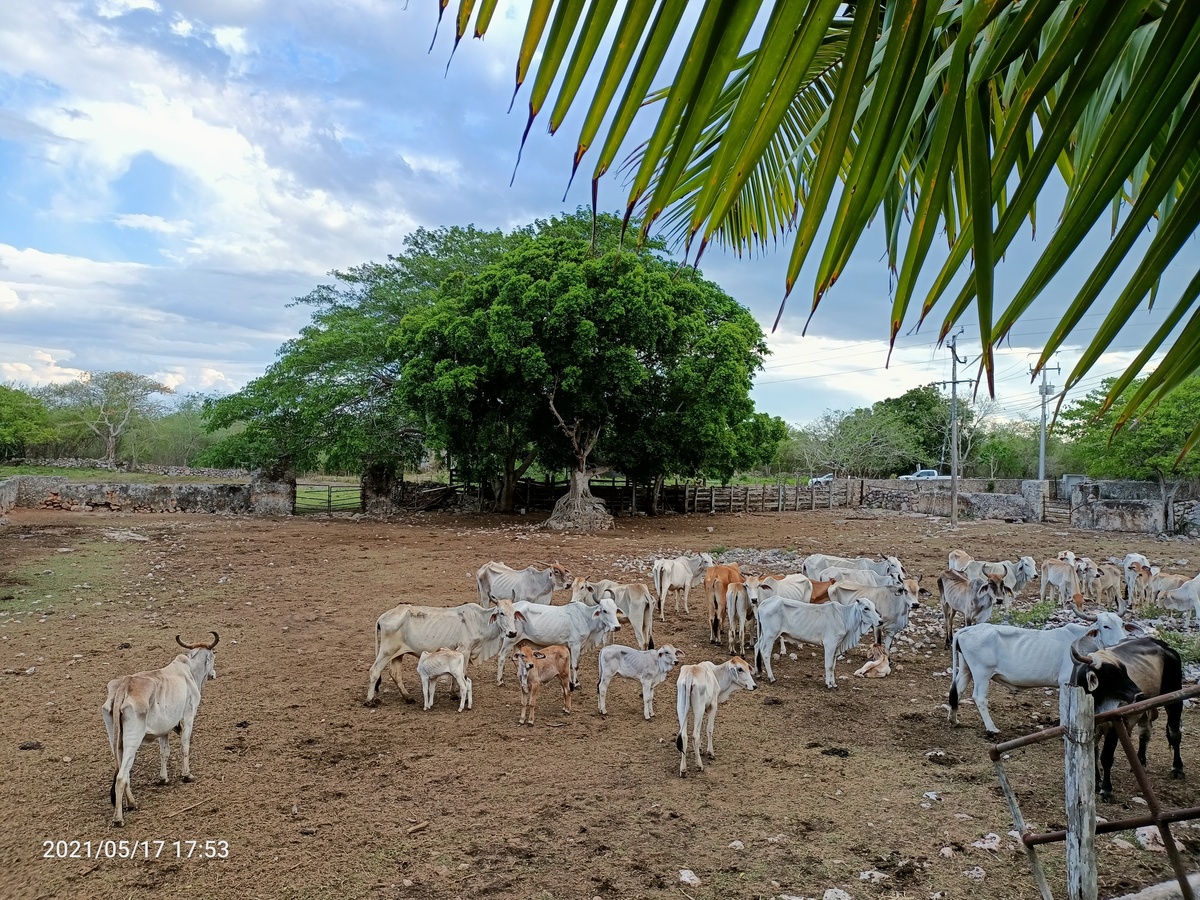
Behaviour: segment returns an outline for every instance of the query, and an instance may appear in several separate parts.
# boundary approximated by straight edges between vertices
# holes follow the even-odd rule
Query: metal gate
[[[311,484],[296,484],[296,499],[294,511],[297,514],[347,512],[358,512],[361,508],[361,487],[357,485]]]

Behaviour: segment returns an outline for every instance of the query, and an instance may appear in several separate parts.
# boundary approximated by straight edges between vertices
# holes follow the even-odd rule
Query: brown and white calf
[[[512,655],[516,664],[518,683],[520,687],[522,704],[519,724],[525,724],[527,719],[530,726],[535,724],[537,698],[541,685],[558,678],[563,694],[564,712],[569,714],[571,710],[571,657],[569,649],[562,645],[552,645],[541,648],[523,643]]]
[[[435,651],[425,651],[420,655],[416,670],[422,684],[424,703],[424,710],[429,710],[433,705],[438,680],[443,677],[450,677],[456,682],[459,692],[459,713],[465,708],[471,709],[473,702],[471,679],[466,676],[466,656],[462,652],[447,648],[441,648]]]
[[[1069,555],[1070,559],[1048,559],[1043,562],[1038,600],[1045,600],[1053,592],[1057,593],[1060,605],[1064,606],[1075,601],[1076,596],[1080,594],[1080,586],[1075,555],[1069,551],[1064,551],[1060,556]]]
[[[706,571],[704,581],[710,627],[710,643],[720,644],[722,627],[726,625],[727,599],[730,585],[744,586],[744,578],[737,564],[718,564],[709,567]]]
[[[160,753],[160,784],[168,783],[169,735],[173,730],[180,734],[182,754],[182,781],[192,782],[190,766],[190,744],[194,721],[200,703],[203,684],[216,677],[213,651],[219,640],[219,635],[214,631],[212,644],[184,644],[178,634],[175,641],[188,652],[178,655],[166,667],[113,679],[108,683],[106,700],[101,710],[116,768],[109,797],[114,807],[113,825],[122,826],[125,799],[129,809],[136,809],[136,802],[130,787],[130,772],[139,748],[146,737],[158,738]]]

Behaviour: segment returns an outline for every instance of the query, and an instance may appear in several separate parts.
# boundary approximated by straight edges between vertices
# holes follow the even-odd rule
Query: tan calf
[[[710,622],[710,642],[720,644],[722,627],[726,625],[727,599],[730,585],[744,586],[744,578],[737,564],[725,565],[712,565],[706,570],[704,580],[705,591],[708,603],[708,611]]]
[[[516,664],[518,682],[521,690],[522,706],[519,724],[525,724],[527,717],[530,727],[535,724],[537,698],[541,685],[555,678],[559,679],[563,694],[564,712],[569,714],[571,710],[570,650],[562,645],[552,645],[540,648],[523,643],[512,656]]]

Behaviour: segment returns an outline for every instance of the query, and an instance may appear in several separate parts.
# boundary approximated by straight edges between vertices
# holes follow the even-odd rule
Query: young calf
[[[885,677],[891,673],[890,661],[888,651],[882,643],[874,643],[869,651],[870,661],[865,664],[853,673],[856,677],[873,678],[880,678]]]
[[[714,760],[713,737],[718,704],[727,700],[735,691],[742,689],[753,691],[756,687],[749,664],[738,656],[719,665],[706,661],[682,667],[677,683],[677,710],[679,729],[676,746],[681,753],[679,776],[685,778],[687,769],[687,722],[689,707],[693,714],[693,740],[698,769],[703,770],[700,742],[702,720],[707,712],[707,756]]]
[[[635,650],[625,646],[615,645],[604,648],[599,655],[598,709],[601,715],[606,715],[606,700],[608,687],[612,679],[617,676],[640,680],[642,687],[644,719],[649,720],[654,716],[653,693],[655,687],[665,681],[668,673],[683,656],[682,652],[668,644],[653,650]]]
[[[465,675],[466,659],[464,654],[456,650],[445,648],[441,648],[435,651],[425,651],[420,655],[417,667],[417,673],[421,680],[424,699],[424,710],[429,710],[433,705],[437,681],[444,675],[454,679],[458,686],[460,702],[458,712],[462,712],[464,708],[472,709],[472,681]]]
[[[516,663],[518,682],[521,690],[522,706],[519,724],[525,724],[527,717],[530,727],[535,724],[537,698],[541,685],[555,678],[559,679],[563,694],[564,712],[571,713],[570,652],[566,646],[552,645],[540,648],[523,643],[512,656]]]

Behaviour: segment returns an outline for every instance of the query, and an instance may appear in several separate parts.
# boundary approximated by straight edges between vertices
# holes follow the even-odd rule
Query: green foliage
[[[444,282],[461,282],[497,258],[508,247],[527,238],[468,228],[417,229],[405,239],[403,252],[384,264],[370,263],[332,274],[337,283],[322,285],[296,301],[314,307],[312,319],[297,338],[284,344],[266,373],[235,394],[205,403],[203,415],[209,430],[231,429],[225,438],[199,456],[204,464],[261,467],[285,460],[301,470],[332,469],[360,471],[371,464],[401,462],[414,466],[422,454],[421,427],[409,419],[395,391],[402,367],[388,340],[407,314],[431,308]]]
[[[931,384],[911,389],[898,397],[885,399],[872,405],[872,412],[892,421],[894,427],[904,433],[904,441],[910,445],[916,463],[922,467],[934,467],[949,457],[950,398],[936,385]],[[959,401],[960,433],[970,431],[973,415],[969,404]]]
[[[643,479],[665,474],[727,476],[769,459],[786,428],[780,420],[754,412],[748,389],[766,351],[760,327],[748,311],[696,272],[660,258],[649,249],[617,251],[621,223],[612,216],[598,216],[596,250],[591,249],[591,216],[579,212],[525,231],[527,239],[474,277],[444,285],[440,302],[407,317],[392,342],[405,364],[398,388],[405,404],[417,412],[432,445],[447,448],[460,466],[475,474],[500,473],[508,484],[536,458],[543,468],[585,470],[593,453],[603,466]]]
[[[1179,653],[1185,665],[1200,663],[1200,635],[1187,635],[1161,628],[1158,632],[1159,638]]]
[[[55,414],[60,427],[65,433],[77,436],[91,434],[102,443],[104,460],[111,465],[116,461],[119,445],[124,436],[141,422],[159,414],[161,410],[153,395],[174,393],[171,388],[148,377],[130,372],[95,372],[86,373],[74,381],[53,385],[40,389],[40,396]]]
[[[629,4],[594,4],[548,0],[530,5],[516,63],[516,87],[530,78],[529,125],[547,108],[551,133],[582,105],[574,166],[594,153],[593,186],[626,153],[627,218],[640,215],[643,237],[662,221],[696,259],[714,241],[741,252],[785,239],[793,244],[784,282],[789,293],[803,270],[813,272],[813,306],[828,295],[872,223],[882,224],[883,248],[896,280],[889,326],[893,340],[908,320],[941,313],[943,337],[966,315],[977,321],[990,388],[995,368],[993,352],[1052,282],[1073,294],[1039,361],[1043,365],[1096,307],[1108,312],[1067,379],[1070,388],[1094,366],[1200,227],[1200,39],[1193,0],[1064,3],[1052,0],[845,3],[841,0],[732,0],[704,4],[694,16],[684,0]],[[1176,387],[1200,365],[1199,272],[1125,373],[1132,379],[1160,348],[1167,357],[1130,401],[1129,413]],[[1065,182],[1063,209],[1042,216],[1041,249],[1021,286],[1002,304],[994,289],[994,266],[1037,219],[1037,205],[1056,176]],[[1068,261],[1078,256],[1089,234],[1111,217],[1113,241],[1072,286]],[[456,37],[486,35],[496,4],[459,0]],[[930,254],[935,238],[945,233],[950,254]]]
[[[54,434],[48,409],[41,400],[29,393],[14,386],[0,385],[0,458],[10,458],[25,455],[28,447],[48,442]]]
[[[1127,412],[1128,404],[1144,382],[1134,380],[1112,406],[1106,405],[1106,399],[1114,380],[1107,380],[1103,386],[1070,405],[1059,417],[1063,433],[1072,443],[1074,452],[1090,476],[1132,479],[1155,479],[1162,482],[1200,477],[1200,456],[1194,454],[1180,458],[1190,435],[1200,421],[1200,376],[1193,376],[1181,382],[1178,388],[1151,408],[1143,410],[1117,430],[1117,425]]]
[[[1058,610],[1057,604],[1050,601],[1037,601],[1030,608],[1023,610],[1013,608],[1011,614],[1013,623],[1021,627],[1042,628]]]

